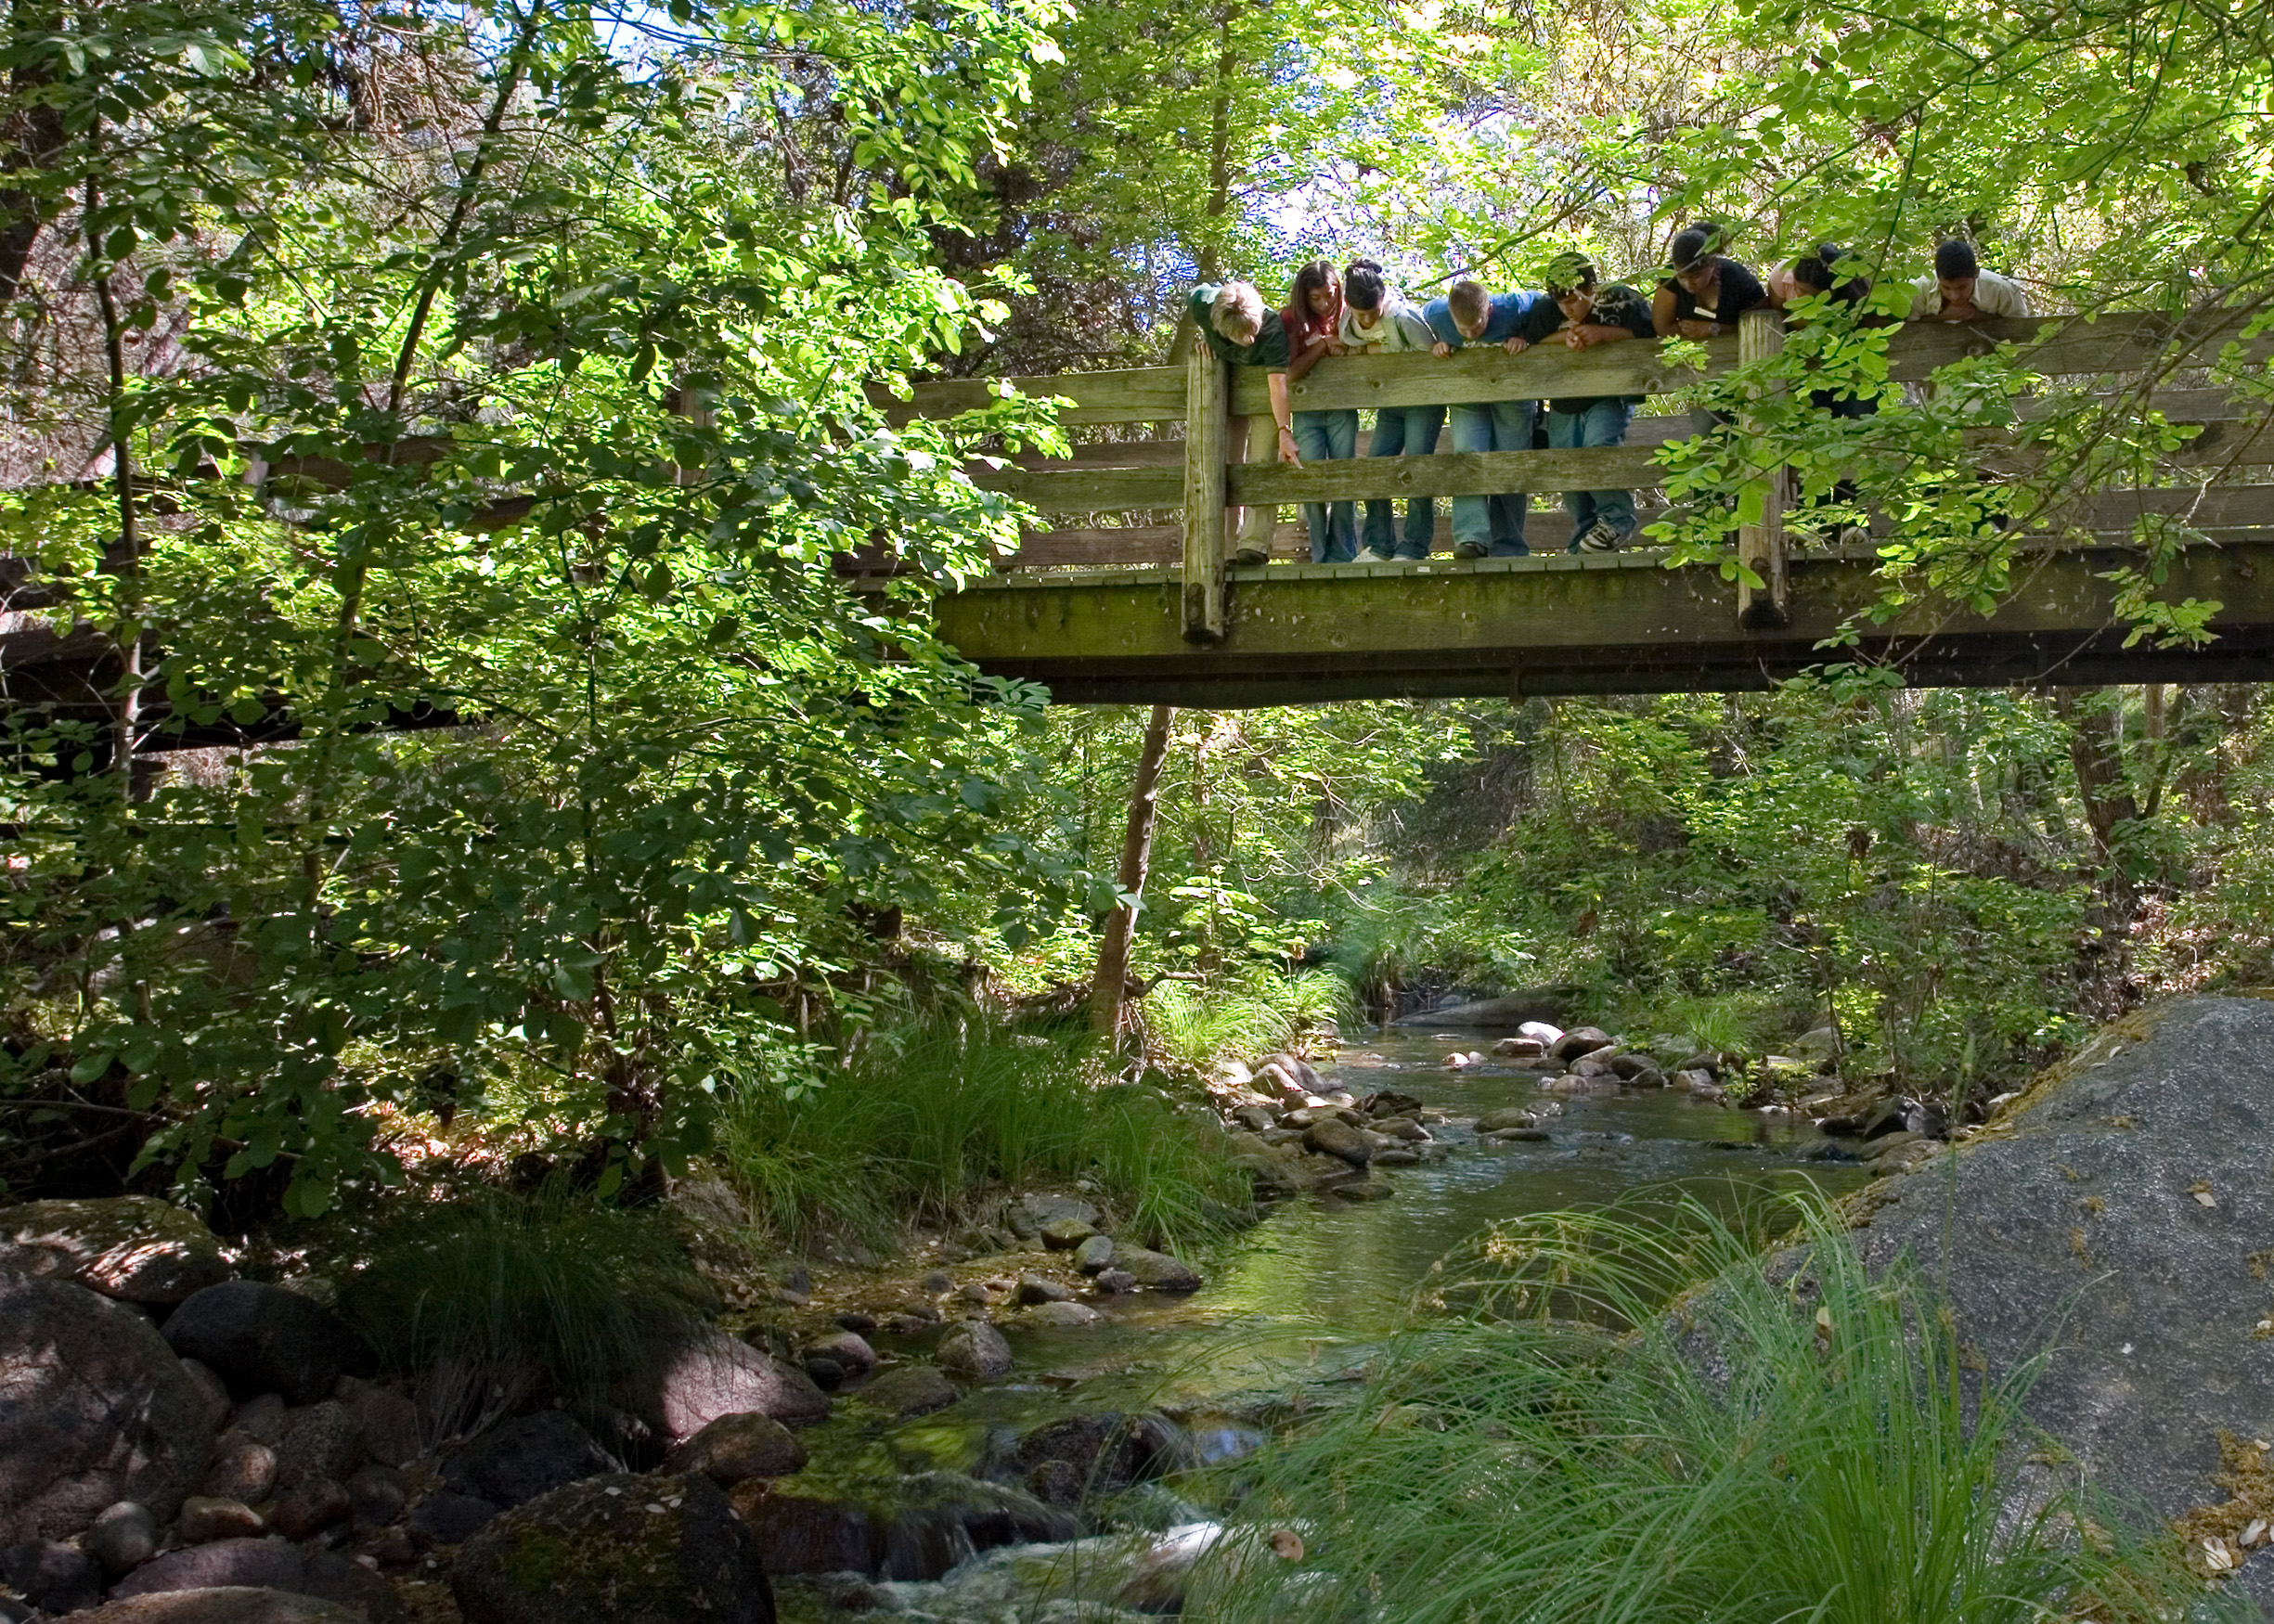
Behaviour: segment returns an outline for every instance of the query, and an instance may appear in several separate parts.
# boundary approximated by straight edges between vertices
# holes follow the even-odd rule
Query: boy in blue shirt
[[[1480,283],[1465,277],[1423,309],[1423,316],[1434,338],[1433,353],[1442,358],[1467,345],[1501,342],[1512,355],[1529,347],[1541,308],[1548,303],[1543,294],[1518,290],[1492,296]],[[1528,494],[1517,492],[1487,496],[1456,496],[1452,500],[1454,557],[1520,556],[1530,552],[1524,538]],[[1539,403],[1535,400],[1453,406],[1448,425],[1455,452],[1531,450]]]

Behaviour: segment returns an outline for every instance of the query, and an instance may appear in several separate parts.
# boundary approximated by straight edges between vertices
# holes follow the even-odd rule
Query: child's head
[[[1233,282],[1219,287],[1210,307],[1210,321],[1216,332],[1233,344],[1245,346],[1255,342],[1260,331],[1263,319],[1263,306],[1260,292],[1251,283]]]
[[[1585,254],[1574,250],[1566,250],[1555,255],[1546,267],[1544,279],[1547,292],[1555,301],[1567,321],[1576,325],[1592,314],[1597,274],[1595,266]]]
[[[1855,303],[1870,290],[1867,278],[1857,275],[1841,282],[1838,272],[1839,264],[1848,257],[1846,249],[1835,243],[1819,241],[1807,254],[1795,259],[1789,272],[1797,288],[1804,293],[1815,295],[1831,294],[1844,303]]]
[[[1465,340],[1475,341],[1482,335],[1490,320],[1490,295],[1484,285],[1471,277],[1454,281],[1448,290],[1447,298],[1448,309],[1454,327]]]
[[[1971,304],[1981,269],[1975,251],[1969,241],[1954,239],[1940,244],[1935,254],[1934,270],[1940,294],[1946,303]]]
[[[1718,277],[1719,249],[1722,234],[1719,226],[1710,222],[1686,227],[1673,238],[1670,245],[1670,256],[1676,282],[1692,293],[1700,292],[1712,286]]]
[[[1296,313],[1316,319],[1330,317],[1337,314],[1342,298],[1341,278],[1336,267],[1328,260],[1319,259],[1305,264],[1296,274],[1289,304]]]
[[[1343,297],[1347,305],[1359,314],[1370,316],[1381,308],[1386,293],[1383,267],[1375,260],[1361,258],[1352,261],[1345,270],[1343,277]]]

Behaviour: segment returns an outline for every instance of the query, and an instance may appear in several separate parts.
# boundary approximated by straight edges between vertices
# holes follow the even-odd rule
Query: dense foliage
[[[323,1211],[342,1180],[388,1178],[379,1125],[488,1114],[619,1147],[600,1182],[708,1144],[722,1100],[746,1127],[842,1087],[868,1044],[951,985],[974,999],[1082,979],[1106,908],[1138,726],[1120,714],[1043,715],[1040,693],[979,679],[932,638],[924,595],[985,565],[1019,517],[960,471],[969,448],[1057,443],[1046,411],[1008,403],[954,425],[894,425],[881,400],[904,375],[1161,357],[1188,277],[1245,272],[1275,288],[1303,254],[1376,251],[1418,292],[1465,270],[1510,283],[1577,243],[1619,276],[1648,275],[1669,227],[1704,209],[1729,220],[1756,263],[1833,236],[1892,278],[1959,230],[2055,309],[2221,307],[2254,320],[2274,285],[2267,17],[2245,6],[1736,8],[1207,7],[1171,14],[1016,0],[897,6],[674,5],[622,16],[525,0],[434,11],[413,0],[15,6],[0,32],[0,273],[8,365],[6,531],[19,632],[109,653],[92,688],[10,656],[5,1179],[53,1169],[62,1138],[191,1189],[259,1174],[295,1213]],[[1745,700],[1352,707],[1179,718],[1137,956],[1173,1059],[1314,1031],[1341,999],[1297,970],[1334,966],[1376,1011],[1422,980],[1577,982],[1607,1013],[1755,1042],[1830,1017],[1860,1070],[1958,1089],[2009,1075],[2147,983],[2265,973],[2264,723],[2240,694],[1919,696],[1828,649],[1831,682]],[[2032,423],[2014,470],[1974,477],[1981,432],[2012,429],[2013,359],[1991,355],[1867,424],[1769,410],[1752,453],[1708,447],[1668,474],[1676,496],[1756,494],[1764,459],[1855,470],[1893,520],[1888,592],[1990,603],[2007,583],[2006,511],[2060,525],[2095,484],[2167,477],[2161,430],[2113,431],[2088,401]],[[2201,538],[2165,525],[2123,584],[2144,636],[2199,640],[2207,605],[2159,600],[2157,559]],[[1824,320],[1777,365],[1880,389],[1874,333]],[[1672,520],[1683,556],[1726,562],[1717,500]],[[909,572],[856,595],[831,561],[873,546]],[[2226,381],[2265,391],[2264,365],[2235,354]]]

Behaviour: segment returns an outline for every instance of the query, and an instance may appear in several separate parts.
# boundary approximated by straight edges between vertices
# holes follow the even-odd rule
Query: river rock
[[[1996,1377],[2055,1345],[2025,1403],[2030,1415],[2117,1493],[2138,1495],[2165,1518],[2229,1499],[2217,1482],[2220,1434],[2263,1438],[2274,1411],[2274,1362],[2263,1355],[2269,1301],[2268,1236],[2274,1233],[2274,1166],[2267,1156],[2265,1125],[2274,1118],[2274,1001],[2232,998],[2184,999],[2116,1023],[2004,1115],[2002,1135],[1965,1142],[1915,1177],[1888,1185],[1857,1241],[1875,1265],[1907,1251],[1947,1286],[1959,1336]]]
[[[1402,1027],[1423,1027],[1438,1030],[1521,1030],[1527,1023],[1560,1021],[1572,999],[1583,990],[1578,987],[1559,986],[1523,989],[1500,997],[1454,1005],[1402,1017],[1390,1024]]]
[[[1545,1021],[1527,1021],[1518,1027],[1518,1038],[1541,1044],[1544,1050],[1560,1040],[1566,1035],[1563,1027]]]
[[[807,1354],[833,1360],[846,1371],[865,1373],[875,1368],[879,1358],[868,1341],[859,1332],[843,1330],[808,1346]]]
[[[1480,1135],[1492,1133],[1510,1128],[1531,1128],[1538,1126],[1538,1118],[1534,1112],[1527,1108],[1503,1107],[1485,1114],[1477,1119],[1476,1129]]]
[[[398,1521],[407,1508],[409,1497],[403,1474],[394,1468],[373,1463],[359,1469],[344,1484],[355,1523],[360,1531],[385,1527]]]
[[[336,1389],[337,1396],[354,1419],[366,1453],[372,1460],[385,1466],[399,1468],[408,1464],[420,1451],[420,1436],[418,1406],[408,1396],[349,1376]]]
[[[265,1393],[247,1399],[237,1407],[230,1420],[230,1426],[274,1449],[280,1447],[290,1424],[291,1411],[280,1394]]]
[[[1040,1238],[1045,1226],[1069,1218],[1094,1230],[1103,1216],[1094,1205],[1079,1198],[1062,1194],[1033,1192],[1022,1197],[1007,1210],[1005,1219],[1018,1240],[1032,1241]]]
[[[1281,1114],[1279,1110],[1266,1103],[1257,1102],[1238,1106],[1230,1115],[1231,1121],[1252,1131],[1260,1133],[1275,1127]]]
[[[0,1273],[70,1279],[105,1295],[127,1301],[161,1305],[179,1303],[200,1289],[228,1280],[234,1272],[217,1239],[195,1215],[156,1198],[136,1195],[97,1199],[37,1201],[0,1210]]]
[[[1314,1122],[1306,1131],[1304,1144],[1314,1154],[1331,1155],[1362,1168],[1369,1159],[1371,1152],[1364,1134],[1338,1118],[1330,1116]]]
[[[1008,1465],[1043,1498],[1057,1505],[1072,1506],[1097,1496],[1112,1494],[1194,1463],[1192,1448],[1180,1429],[1157,1413],[1129,1414],[1110,1411],[1067,1417],[1040,1425],[1020,1437]]]
[[[1124,1269],[1114,1267],[1102,1271],[1094,1279],[1095,1289],[1103,1295],[1128,1295],[1137,1289],[1138,1282],[1133,1275]]]
[[[1097,1232],[1092,1224],[1072,1217],[1061,1217],[1040,1226],[1039,1234],[1046,1249],[1053,1251],[1072,1251]]]
[[[859,1400],[893,1415],[906,1417],[927,1413],[950,1406],[959,1400],[963,1392],[937,1367],[926,1365],[910,1365],[884,1371],[870,1380],[857,1394]]]
[[[1104,1317],[1096,1309],[1079,1302],[1068,1300],[1054,1300],[1034,1306],[1025,1317],[1028,1322],[1040,1326],[1064,1329],[1087,1327],[1100,1322]]]
[[[9,1589],[43,1613],[63,1615],[91,1607],[102,1598],[103,1575],[97,1562],[73,1546],[53,1540],[31,1540],[0,1551],[0,1575]]]
[[[1395,1090],[1384,1089],[1367,1097],[1363,1106],[1363,1115],[1371,1118],[1389,1118],[1401,1116],[1418,1119],[1424,1108],[1421,1100]]]
[[[1552,1058],[1568,1065],[1582,1057],[1611,1047],[1615,1040],[1607,1033],[1591,1025],[1570,1030],[1547,1050]]]
[[[1043,1303],[1070,1301],[1073,1297],[1072,1290],[1058,1282],[1034,1274],[1026,1274],[1019,1277],[1014,1295],[1015,1302],[1022,1306],[1031,1306]]]
[[[700,1475],[726,1487],[748,1477],[786,1476],[802,1470],[809,1459],[805,1445],[782,1424],[757,1412],[721,1416],[668,1452],[664,1463],[665,1472]]]
[[[213,1369],[239,1396],[276,1392],[296,1404],[311,1404],[329,1398],[342,1375],[368,1371],[372,1355],[358,1334],[329,1308],[306,1295],[272,1284],[237,1281],[209,1286],[189,1296],[165,1322],[164,1336],[179,1356],[196,1359]]]
[[[112,1591],[114,1598],[231,1586],[299,1592],[305,1582],[305,1566],[300,1551],[281,1538],[232,1538],[176,1550],[142,1566]]]
[[[1521,1037],[1502,1038],[1495,1043],[1492,1051],[1495,1057],[1516,1060],[1535,1059],[1545,1054],[1548,1046],[1538,1038]]]
[[[81,1548],[114,1577],[128,1571],[155,1555],[159,1542],[157,1519],[148,1507],[133,1501],[116,1502],[99,1514],[80,1539]]]
[[[202,1487],[203,1496],[252,1503],[267,1499],[276,1488],[279,1469],[277,1451],[240,1427],[232,1427],[219,1437]]]
[[[1412,1166],[1421,1165],[1423,1157],[1417,1151],[1399,1146],[1379,1151],[1374,1156],[1372,1166],[1378,1168]]]
[[[444,1475],[445,1487],[459,1493],[474,1496],[500,1508],[515,1507],[574,1482],[609,1470],[614,1463],[588,1432],[564,1411],[549,1410],[504,1421],[485,1431],[450,1458]]]
[[[1374,1130],[1393,1139],[1414,1143],[1426,1142],[1431,1137],[1418,1122],[1409,1116],[1392,1116],[1377,1119],[1374,1125]]]
[[[1276,1051],[1259,1060],[1258,1067],[1272,1066],[1286,1074],[1305,1091],[1314,1094],[1325,1092],[1324,1080],[1319,1072],[1308,1061],[1286,1051]]]
[[[1131,1277],[1136,1283],[1154,1290],[1176,1293],[1190,1292],[1198,1289],[1202,1282],[1200,1276],[1183,1262],[1168,1254],[1137,1247],[1124,1247],[1119,1250],[1117,1259],[1118,1267]]]
[[[0,1545],[76,1535],[108,1506],[131,1499],[168,1521],[204,1476],[214,1439],[207,1400],[155,1329],[139,1311],[71,1282],[0,1276]]]
[[[924,1580],[938,1578],[975,1552],[1017,1543],[1064,1541],[1081,1532],[1079,1519],[1018,1488],[940,1471],[841,1482],[810,1481],[798,1477],[746,1481],[732,1491],[733,1508],[757,1539],[768,1572],[775,1574],[856,1572],[891,1579]]]
[[[344,1405],[336,1399],[328,1399],[292,1412],[277,1452],[278,1486],[289,1490],[313,1478],[343,1480],[366,1459],[360,1428]]]
[[[801,1370],[786,1365],[721,1333],[705,1331],[663,1360],[658,1369],[626,1390],[622,1407],[672,1442],[691,1437],[719,1415],[756,1411],[790,1424],[818,1421],[829,1414],[830,1398]]]
[[[1686,1068],[1675,1071],[1671,1078],[1672,1086],[1693,1093],[1718,1092],[1713,1072],[1700,1068]]]
[[[183,1544],[202,1544],[223,1540],[257,1538],[268,1531],[266,1522],[250,1504],[239,1500],[210,1496],[192,1496],[185,1500],[175,1524],[175,1531]]]
[[[423,1551],[459,1544],[501,1514],[504,1508],[481,1497],[446,1489],[425,1497],[411,1512],[406,1526],[415,1549]]]
[[[271,1589],[218,1587],[152,1594],[114,1601],[91,1612],[75,1616],[73,1624],[372,1624],[367,1614],[316,1597]]]
[[[1011,1351],[1001,1334],[983,1321],[966,1321],[951,1327],[941,1338],[934,1358],[941,1371],[980,1382],[997,1380],[1008,1374],[1014,1365]]]
[[[1110,1238],[1103,1235],[1093,1235],[1083,1242],[1074,1254],[1074,1263],[1077,1270],[1085,1275],[1093,1276],[1111,1266],[1115,1253],[1114,1244]]]
[[[346,1519],[352,1514],[353,1503],[343,1485],[330,1478],[308,1477],[276,1502],[268,1514],[271,1527],[291,1540],[305,1540]]]
[[[451,1574],[451,1589],[466,1624],[771,1624],[776,1614],[757,1542],[717,1486],[696,1475],[647,1477],[616,1472],[558,1489],[498,1517],[461,1546]]]

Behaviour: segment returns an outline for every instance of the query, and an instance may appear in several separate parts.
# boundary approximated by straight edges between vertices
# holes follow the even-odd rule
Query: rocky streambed
[[[1079,1190],[1027,1192],[994,1228],[943,1239],[912,1264],[825,1267],[756,1284],[733,1327],[687,1346],[601,1418],[545,1410],[507,1417],[472,1439],[435,1438],[407,1390],[375,1382],[355,1334],[304,1294],[241,1280],[194,1221],[151,1204],[0,1208],[0,1616],[231,1624],[235,1620],[629,1621],[882,1614],[946,1620],[1118,1618],[1174,1610],[1189,1566],[1217,1540],[1226,1467],[1298,1414],[1354,1398],[1368,1360],[1416,1315],[1435,1262],[1495,1219],[1678,1186],[1720,1207],[1802,1180],[1838,1191],[1935,1150],[1899,1123],[1874,1141],[1827,1136],[1806,1112],[1742,1110],[1715,1065],[1676,1066],[1593,1038],[1494,1043],[1421,1032],[1355,1045],[1322,1072],[1283,1056],[1225,1079],[1218,1106],[1273,1205],[1263,1220],[1207,1257],[1178,1257],[1130,1244]],[[1300,1536],[1285,1529],[1255,1560],[1292,1560]]]

